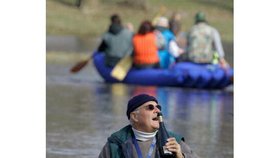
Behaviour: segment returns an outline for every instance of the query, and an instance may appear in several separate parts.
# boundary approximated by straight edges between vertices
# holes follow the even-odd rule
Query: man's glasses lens
[[[156,106],[160,111],[161,110],[161,106],[159,105],[157,105],[155,106],[150,104],[150,105],[147,106],[148,110],[152,111],[153,110],[155,109]]]

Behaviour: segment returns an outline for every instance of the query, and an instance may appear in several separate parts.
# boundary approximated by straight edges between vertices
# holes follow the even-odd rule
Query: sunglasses
[[[143,107],[147,110],[152,111],[156,108],[158,108],[161,112],[161,106],[159,105],[153,106],[155,105],[150,104],[146,106]]]

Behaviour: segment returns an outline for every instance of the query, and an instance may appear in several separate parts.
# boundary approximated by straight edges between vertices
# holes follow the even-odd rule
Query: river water
[[[46,79],[46,129],[46,148],[46,154],[47,158],[90,158],[97,157],[108,137],[113,132],[128,124],[128,121],[125,113],[127,102],[133,95],[140,93],[148,93],[157,97],[162,107],[162,111],[165,118],[167,129],[174,131],[184,136],[186,141],[197,154],[203,158],[233,158],[233,88],[228,88],[224,90],[215,90],[209,91],[183,88],[143,86],[116,84],[105,84],[90,62],[79,74],[70,74],[69,69],[73,64],[73,62],[63,62],[47,60]],[[74,42],[76,47],[66,51],[73,51],[90,52],[86,47],[85,43],[81,45]],[[54,45],[50,44],[50,40],[47,36],[47,51],[54,50]],[[75,38],[69,37],[64,37],[63,43],[67,38],[71,44]],[[89,48],[95,44],[89,43]],[[52,41],[58,38],[52,37]]]

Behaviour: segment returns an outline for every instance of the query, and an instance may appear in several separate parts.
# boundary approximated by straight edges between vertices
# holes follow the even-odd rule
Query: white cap
[[[160,17],[157,21],[156,25],[158,26],[165,27],[169,27],[168,19],[165,17]]]

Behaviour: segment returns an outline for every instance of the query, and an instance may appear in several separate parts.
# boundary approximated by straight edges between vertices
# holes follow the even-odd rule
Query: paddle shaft
[[[71,73],[77,73],[78,72],[85,67],[92,58],[93,54],[87,59],[82,61],[81,61],[75,64],[70,70]]]

